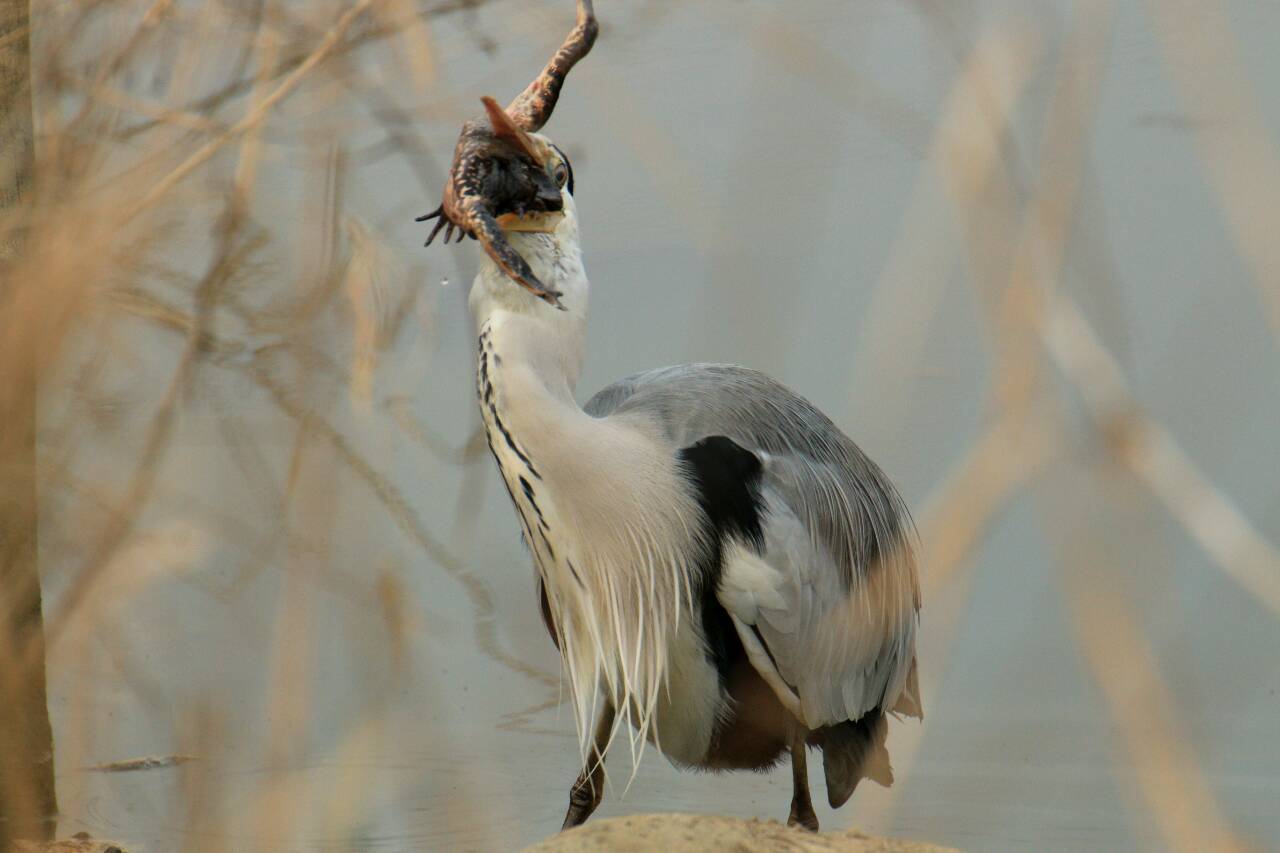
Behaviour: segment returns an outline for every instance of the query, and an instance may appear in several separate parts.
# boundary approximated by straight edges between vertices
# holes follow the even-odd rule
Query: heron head
[[[505,110],[491,98],[482,98],[486,117],[465,123],[457,144],[441,207],[417,220],[439,218],[426,242],[430,243],[442,228],[447,242],[457,227],[459,241],[466,234],[479,241],[487,254],[511,279],[551,305],[558,305],[558,293],[538,280],[526,260],[513,248],[506,235],[512,232],[554,232],[564,217],[566,196],[572,193],[572,169],[561,151],[537,131],[550,119],[567,73],[591,49],[598,31],[591,0],[577,0],[577,24],[537,78]]]

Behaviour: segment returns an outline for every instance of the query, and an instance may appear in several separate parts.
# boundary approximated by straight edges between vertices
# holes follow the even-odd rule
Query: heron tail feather
[[[883,712],[877,708],[856,721],[848,721],[826,728],[822,744],[828,800],[832,808],[839,808],[849,799],[861,779],[867,778],[885,787],[892,786],[893,774],[885,744],[887,733],[887,722]]]

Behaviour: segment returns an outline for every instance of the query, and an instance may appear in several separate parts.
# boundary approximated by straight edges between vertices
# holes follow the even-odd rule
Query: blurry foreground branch
[[[0,385],[0,719],[0,850],[9,850],[14,838],[50,838],[56,809],[52,757],[52,735],[46,699],[40,586],[37,559],[36,420],[37,361],[29,336],[18,335],[15,292],[23,284],[10,275],[21,239],[21,230],[8,229],[0,240],[0,322],[8,345],[4,367],[8,369]],[[34,159],[30,77],[28,0],[0,0],[0,214],[17,207],[26,199]]]

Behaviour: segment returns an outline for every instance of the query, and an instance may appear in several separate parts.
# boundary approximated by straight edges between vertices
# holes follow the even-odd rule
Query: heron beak
[[[524,214],[506,213],[496,217],[496,221],[503,230],[509,232],[534,233],[553,233],[564,218],[564,214],[561,210],[554,212],[537,212]]]

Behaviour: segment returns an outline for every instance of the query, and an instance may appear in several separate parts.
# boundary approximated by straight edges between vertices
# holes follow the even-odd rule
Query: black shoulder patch
[[[718,435],[705,438],[693,445],[680,450],[678,456],[684,465],[710,527],[708,549],[699,568],[694,595],[698,603],[707,655],[718,671],[722,687],[727,690],[731,671],[745,659],[745,651],[728,614],[718,600],[717,593],[723,568],[723,555],[726,542],[731,536],[760,553],[764,548],[761,500],[759,486],[762,470],[760,459],[727,437]]]
[[[709,436],[679,451],[679,457],[687,466],[696,487],[699,501],[719,539],[731,534],[760,552],[764,548],[759,487],[762,465],[757,456],[725,436]]]

